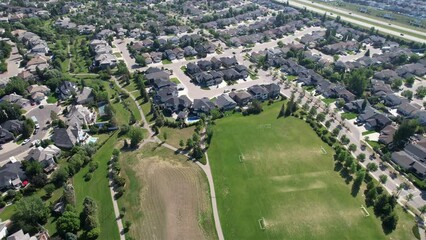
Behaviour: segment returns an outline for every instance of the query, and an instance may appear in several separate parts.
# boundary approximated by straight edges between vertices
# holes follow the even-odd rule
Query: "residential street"
[[[10,44],[12,47],[11,55],[7,61],[7,72],[0,74],[0,84],[2,81],[6,82],[11,77],[16,76],[24,69],[19,67],[22,60],[22,56],[18,53],[18,50],[15,43],[14,43],[10,41],[7,43]]]
[[[26,114],[26,118],[32,118],[30,117],[35,116],[39,122],[40,128],[36,134],[31,136],[30,142],[24,145],[17,146],[15,142],[10,142],[2,146],[3,148],[0,155],[0,165],[4,164],[8,161],[10,157],[19,155],[26,152],[30,150],[32,142],[37,139],[44,139],[49,132],[49,126],[45,123],[50,120],[50,111],[54,111],[58,114],[60,108],[54,104],[46,104],[42,110],[36,106]]]

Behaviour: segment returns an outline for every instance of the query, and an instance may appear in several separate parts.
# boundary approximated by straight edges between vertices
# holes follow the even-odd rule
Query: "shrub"
[[[86,181],[90,181],[92,177],[92,173],[91,172],[87,172],[89,173],[85,174],[84,179]]]

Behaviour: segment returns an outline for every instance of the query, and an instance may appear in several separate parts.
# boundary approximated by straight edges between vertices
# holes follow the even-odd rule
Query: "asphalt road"
[[[23,72],[23,68],[19,68],[20,63],[22,60],[22,56],[20,55],[16,46],[14,42],[9,41],[8,44],[10,44],[12,47],[11,55],[10,56],[7,60],[7,72],[1,73],[0,75],[0,79],[9,79],[10,77],[17,76],[22,70]]]
[[[45,124],[49,120],[50,122],[50,113],[52,110],[58,113],[60,108],[55,105],[57,104],[49,104],[44,106],[43,110],[35,106],[33,109],[26,113],[26,117],[29,118],[35,116],[39,122],[40,128],[36,134],[31,136],[30,142],[24,145],[17,146],[13,141],[3,145],[3,149],[0,152],[0,164],[4,164],[8,161],[10,157],[19,155],[27,151],[31,148],[31,142],[37,139],[43,139],[48,134],[49,126]]]
[[[422,43],[426,43],[426,31],[418,31],[411,29],[406,28],[396,25],[388,26],[396,29],[397,30],[392,30],[383,26],[383,24],[387,24],[385,20],[382,21],[353,13],[347,10],[339,9],[324,5],[323,4],[313,3],[311,1],[301,0],[292,0],[288,2],[292,6],[300,8],[306,8],[308,10],[323,14],[327,12],[329,16],[333,17],[337,17],[336,14],[331,15],[330,13],[317,7],[328,9],[332,11],[342,13],[338,16],[340,16],[342,20],[349,22],[368,28],[374,27],[381,32],[384,33],[400,37],[405,39]],[[407,32],[413,33],[424,36],[424,38],[413,36],[406,33],[402,36],[398,29]],[[375,23],[372,24],[357,20],[352,17],[362,18],[360,19],[366,19],[370,22]],[[281,2],[285,2],[287,1],[281,0],[277,0]]]

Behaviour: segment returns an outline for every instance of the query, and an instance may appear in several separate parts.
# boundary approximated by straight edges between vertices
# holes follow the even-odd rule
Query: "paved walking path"
[[[123,225],[122,220],[120,216],[120,213],[117,201],[115,198],[115,196],[116,192],[114,191],[112,175],[112,169],[111,164],[108,166],[109,170],[109,185],[111,196],[112,198],[114,211],[117,224],[119,230],[120,240],[125,240],[125,234]]]

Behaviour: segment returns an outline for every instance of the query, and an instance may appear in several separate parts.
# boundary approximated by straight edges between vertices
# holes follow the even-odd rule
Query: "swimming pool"
[[[89,137],[89,140],[88,138],[87,143],[96,143],[98,139],[97,137],[91,137],[93,136]]]
[[[187,117],[185,122],[188,124],[192,124],[197,122],[201,119],[198,117]]]

